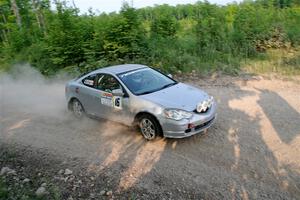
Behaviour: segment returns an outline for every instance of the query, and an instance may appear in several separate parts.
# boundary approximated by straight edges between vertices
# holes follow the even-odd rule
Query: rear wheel
[[[84,115],[84,109],[81,103],[76,99],[75,98],[72,102],[72,109],[73,113],[76,118],[82,118]]]
[[[159,124],[155,118],[153,116],[145,114],[146,115],[142,115],[139,119],[139,125],[138,123],[141,132],[145,139],[149,140],[153,140],[154,139],[161,133],[161,129]]]

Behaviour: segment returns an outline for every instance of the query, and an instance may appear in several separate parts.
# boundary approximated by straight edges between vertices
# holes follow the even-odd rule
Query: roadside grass
[[[37,180],[33,179],[32,178],[32,182],[28,183],[21,183],[21,180],[17,180],[9,178],[0,177],[0,200],[18,199],[27,200],[42,200],[47,199],[51,196],[51,199],[58,200],[62,198],[61,193],[59,187],[53,184],[52,184],[48,181],[43,181],[47,183],[47,194],[43,196],[39,197],[35,195],[35,192],[39,186],[37,184]]]
[[[9,193],[7,189],[7,186],[3,180],[2,176],[1,178],[0,176],[0,198],[1,200],[8,199],[9,195]]]
[[[40,177],[35,173],[27,171],[23,169],[23,165],[19,160],[20,158],[18,157],[16,152],[12,151],[4,151],[0,153],[0,166],[5,166],[9,165],[10,166],[14,166],[13,169],[16,170],[16,175],[8,174],[0,176],[0,200],[12,200],[16,199],[25,200],[40,200],[49,199],[58,200],[62,199],[62,193],[58,185],[52,181],[51,182],[51,177],[48,176]],[[40,187],[41,183],[46,183],[46,187],[47,193],[40,197],[35,194],[36,190]],[[30,181],[26,183],[22,181],[26,178],[29,178]]]
[[[41,200],[45,198],[39,198],[35,196],[33,191],[31,191],[33,190],[27,187],[29,186],[22,187],[18,184],[14,183],[12,185],[12,182],[10,183],[2,177],[0,177],[0,200],[16,199],[29,200],[37,199]]]
[[[241,63],[241,70],[254,74],[260,74],[264,75],[275,74],[285,76],[295,76],[300,75],[300,49],[299,47],[294,49],[293,48],[287,49],[273,49],[269,50],[265,53],[261,54],[255,58],[247,59],[242,62]]]

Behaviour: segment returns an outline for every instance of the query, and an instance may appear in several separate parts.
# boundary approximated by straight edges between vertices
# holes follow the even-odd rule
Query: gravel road
[[[215,97],[218,103],[218,119],[205,135],[198,135],[183,139],[171,139],[159,138],[152,142],[146,142],[136,130],[116,123],[91,119],[76,120],[67,112],[64,96],[64,83],[58,79],[46,80],[35,71],[27,72],[23,71],[17,76],[3,76],[1,80],[0,141],[0,151],[7,151],[13,149],[22,149],[23,159],[40,161],[35,164],[43,167],[47,170],[59,171],[59,165],[48,163],[43,165],[43,160],[52,158],[59,160],[66,166],[76,173],[78,171],[94,175],[99,182],[103,181],[99,177],[108,177],[114,197],[129,199],[133,191],[137,192],[136,196],[140,199],[158,198],[179,199],[300,199],[300,85],[293,82],[257,77],[236,78],[228,77],[201,78],[197,76],[180,77],[185,81],[203,89]],[[94,188],[92,192],[99,193],[100,189]],[[4,165],[6,161],[1,161],[0,168]],[[87,191],[92,190],[92,186],[86,187]],[[34,167],[33,161],[27,164]]]

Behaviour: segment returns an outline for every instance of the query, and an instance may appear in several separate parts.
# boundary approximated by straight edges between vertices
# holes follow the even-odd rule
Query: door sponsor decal
[[[110,93],[105,92],[101,94],[101,104],[111,107],[113,107],[113,98],[112,100],[113,95]]]
[[[113,97],[112,93],[104,92],[103,94],[102,92],[102,97],[107,98],[112,98]]]
[[[105,92],[101,94],[101,104],[111,107],[113,107],[117,109],[122,109],[122,97],[116,96],[114,96],[110,93]]]
[[[101,98],[101,104],[112,107],[112,100],[110,99],[105,98]]]

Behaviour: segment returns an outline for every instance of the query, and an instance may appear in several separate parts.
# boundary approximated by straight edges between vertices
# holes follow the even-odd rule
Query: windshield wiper
[[[159,89],[160,90],[170,87],[178,83],[176,82],[172,83],[166,85]]]
[[[139,93],[136,95],[143,95],[152,93],[158,90],[150,90],[152,91],[141,92],[143,93]]]
[[[138,94],[139,95],[143,95],[152,93],[163,89],[167,88],[176,84],[178,83],[176,82],[172,83],[171,83],[164,86],[160,88],[154,90],[148,91],[143,92]]]

